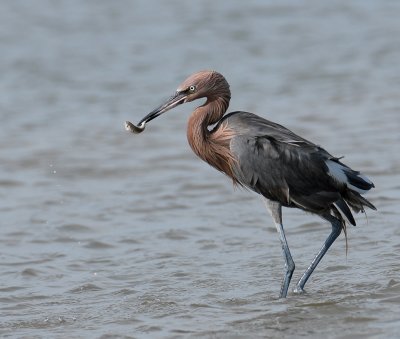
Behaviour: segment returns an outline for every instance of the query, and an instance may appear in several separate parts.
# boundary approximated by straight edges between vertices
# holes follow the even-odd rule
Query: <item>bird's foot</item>
[[[299,286],[296,286],[293,291],[295,294],[304,294],[305,292],[303,288]]]

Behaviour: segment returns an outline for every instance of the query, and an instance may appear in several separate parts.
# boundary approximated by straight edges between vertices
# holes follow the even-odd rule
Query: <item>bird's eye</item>
[[[196,89],[197,88],[193,85],[189,87],[188,90],[190,93],[194,93]]]

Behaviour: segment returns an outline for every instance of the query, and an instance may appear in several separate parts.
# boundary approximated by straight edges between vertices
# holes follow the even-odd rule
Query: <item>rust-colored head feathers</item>
[[[181,93],[185,92],[188,93],[187,97],[185,102],[189,102],[201,98],[206,97],[212,99],[218,97],[222,97],[229,101],[231,96],[230,92],[229,85],[224,76],[215,71],[205,70],[193,74],[183,81],[176,91]]]

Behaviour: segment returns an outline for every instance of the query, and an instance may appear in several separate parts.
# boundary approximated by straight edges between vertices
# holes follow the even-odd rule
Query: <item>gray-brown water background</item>
[[[399,225],[400,179],[399,143],[400,139],[400,3],[396,1],[82,1],[19,1],[1,1],[0,20],[0,214],[0,335],[4,337],[105,338],[111,337],[162,338],[186,337],[241,338],[273,337],[382,338],[398,337],[400,329],[400,229]],[[358,226],[349,228],[349,251],[346,257],[344,236],[339,238],[307,284],[304,296],[290,293],[287,300],[277,299],[283,272],[283,261],[276,231],[260,199],[252,193],[232,188],[231,182],[194,156],[186,142],[185,126],[189,114],[198,103],[184,105],[150,123],[145,132],[138,137],[123,131],[124,120],[137,121],[172,93],[186,76],[201,69],[215,69],[227,76],[232,92],[231,110],[249,110],[286,126],[338,156],[345,155],[346,164],[361,170],[375,182],[376,188],[367,196],[379,209],[357,217]],[[285,208],[283,220],[296,265],[294,280],[298,279],[330,231],[330,226],[316,217]]]

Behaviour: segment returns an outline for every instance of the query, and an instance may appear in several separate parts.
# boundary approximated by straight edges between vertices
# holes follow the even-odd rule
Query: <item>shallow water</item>
[[[392,1],[269,2],[161,1],[40,1],[21,1],[3,2],[0,14],[0,111],[2,126],[0,137],[0,257],[0,335],[4,337],[103,338],[211,337],[216,338],[268,337],[395,338],[400,330],[400,250],[399,205],[400,201],[399,116],[400,3]],[[346,257],[344,236],[339,238],[307,284],[305,295],[290,294],[286,300],[277,299],[284,268],[277,233],[258,196],[233,188],[229,180],[194,157],[186,141],[185,123],[196,103],[184,105],[151,123],[139,137],[124,132],[124,120],[137,121],[172,93],[186,75],[204,68],[217,69],[227,77],[233,94],[230,110],[249,110],[285,125],[338,156],[346,155],[345,162],[368,175],[377,187],[367,196],[379,209],[357,217],[358,226],[348,230],[349,250]],[[295,210],[284,210],[284,224],[296,265],[294,280],[298,279],[331,229],[317,218]]]

